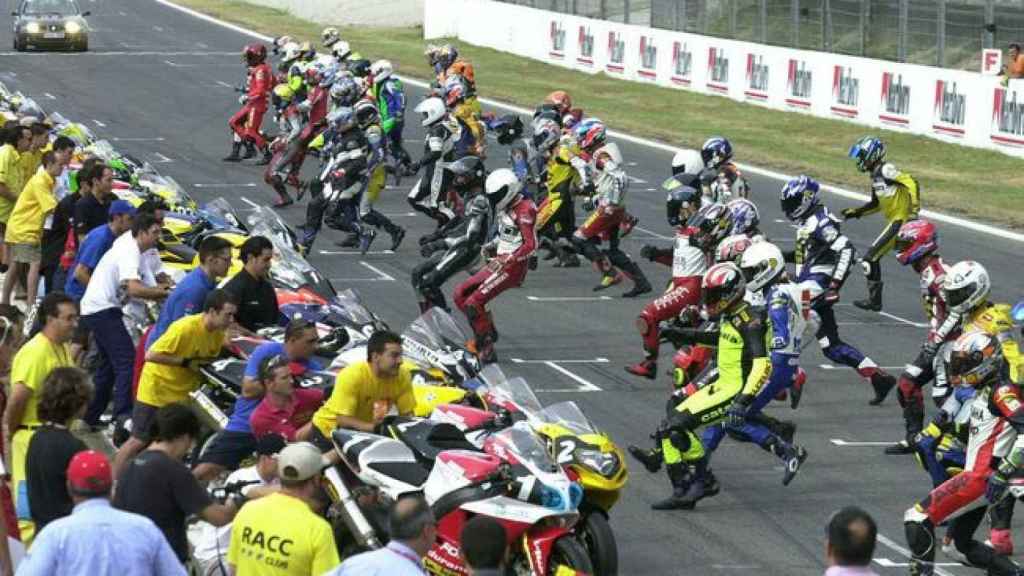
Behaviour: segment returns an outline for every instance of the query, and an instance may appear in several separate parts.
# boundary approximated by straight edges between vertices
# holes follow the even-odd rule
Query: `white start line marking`
[[[360,261],[359,264],[365,268],[375,273],[378,276],[367,278],[332,278],[331,282],[358,282],[362,281],[366,282],[379,281],[395,281],[394,277],[365,261]]]
[[[890,446],[896,443],[896,441],[891,441],[887,442],[881,441],[849,441],[841,439],[830,439],[830,443],[836,446],[855,447],[867,447],[886,446]]]
[[[550,297],[526,296],[526,300],[533,302],[561,302],[584,301],[599,301],[612,300],[612,297],[608,296],[586,296],[574,297],[570,296],[560,297]]]

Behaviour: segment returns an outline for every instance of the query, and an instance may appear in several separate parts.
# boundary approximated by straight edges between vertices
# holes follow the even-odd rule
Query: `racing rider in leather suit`
[[[436,221],[440,228],[455,216],[451,208],[445,204],[445,196],[451,184],[452,174],[445,168],[447,164],[455,160],[455,146],[465,128],[458,119],[449,114],[443,101],[436,97],[431,97],[420,103],[415,110],[423,116],[422,125],[426,131],[423,156],[411,165],[411,172],[417,172],[422,166],[427,169],[417,185],[410,192],[406,200],[415,210],[425,214]]]
[[[936,545],[934,531],[936,526],[948,521],[950,534],[957,550],[964,555],[971,566],[988,570],[987,574],[995,576],[1018,576],[1024,573],[1015,563],[973,537],[975,530],[984,518],[988,505],[998,503],[1009,496],[1007,489],[1010,478],[1019,473],[1024,462],[1024,410],[1021,404],[1021,391],[1008,377],[1009,366],[1003,353],[1003,345],[996,336],[982,331],[967,331],[953,345],[949,370],[953,385],[974,387],[978,392],[971,401],[970,431],[964,471],[943,483],[905,512],[904,518],[907,543],[912,555],[909,570],[912,576],[928,576],[933,575]]]
[[[845,219],[854,219],[880,211],[886,220],[886,226],[875,240],[861,261],[868,282],[868,298],[853,302],[858,308],[879,312],[882,308],[882,287],[880,260],[893,248],[897,234],[903,223],[917,218],[920,207],[919,185],[911,175],[898,169],[891,163],[885,162],[886,147],[878,138],[867,136],[855,143],[849,151],[849,157],[856,160],[859,171],[871,173],[871,200],[860,207],[844,209],[841,213]]]
[[[522,184],[511,170],[502,168],[493,172],[487,178],[485,192],[496,214],[498,235],[496,239],[483,248],[487,252],[494,250],[495,256],[488,261],[484,268],[456,287],[453,297],[456,305],[466,316],[475,336],[476,349],[482,362],[491,363],[498,361],[493,348],[498,336],[490,313],[486,309],[486,304],[505,290],[520,286],[525,279],[529,266],[528,262],[537,245],[535,226],[537,210],[532,200],[522,196],[520,192]]]
[[[247,90],[244,96],[240,97],[241,109],[232,116],[228,123],[234,134],[231,153],[223,161],[235,162],[255,157],[258,149],[263,155],[260,165],[269,163],[270,155],[268,144],[261,131],[263,117],[267,110],[269,98],[274,85],[274,78],[270,66],[266,61],[267,50],[263,44],[254,43],[246,46],[243,52],[243,58],[248,68],[246,83]],[[246,148],[245,156],[238,156],[243,144]]]
[[[386,151],[392,164],[392,170],[397,172],[397,166],[407,173],[412,160],[403,145],[403,141],[406,101],[404,86],[399,78],[393,76],[393,66],[389,60],[377,60],[371,67],[371,74],[373,79],[372,96],[376,101],[381,117],[381,127],[384,133],[386,141]]]
[[[750,190],[749,186],[736,165],[731,161],[733,157],[733,149],[730,142],[724,138],[716,136],[708,139],[702,146],[701,155],[705,169],[701,176],[704,196],[714,202],[726,203],[733,198],[748,198]]]
[[[880,405],[896,383],[896,379],[880,368],[875,362],[839,337],[833,306],[839,299],[839,292],[847,276],[854,257],[854,249],[848,238],[840,232],[839,221],[829,210],[819,203],[819,184],[811,178],[802,175],[791,180],[781,189],[781,209],[790,220],[798,224],[795,250],[784,253],[787,261],[796,263],[796,282],[809,292],[811,311],[817,316],[818,324],[816,336],[825,356],[834,362],[848,366],[870,381],[874,394],[871,405]]]

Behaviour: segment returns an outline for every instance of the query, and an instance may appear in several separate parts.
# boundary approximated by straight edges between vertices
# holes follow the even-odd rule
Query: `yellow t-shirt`
[[[55,344],[40,331],[35,336],[22,346],[13,359],[10,378],[12,384],[22,383],[34,392],[26,404],[22,420],[22,425],[29,426],[35,426],[41,423],[37,415],[37,406],[44,380],[54,368],[74,366],[73,357],[67,344],[59,345]]]
[[[182,317],[170,325],[164,334],[151,345],[149,351],[172,355],[190,359],[199,358],[211,358],[218,355],[224,342],[224,330],[208,331],[203,324],[203,314],[199,313]],[[141,374],[136,399],[146,404],[157,407],[187,400],[190,393],[199,387],[200,380],[198,372],[182,366],[173,366],[151,362],[146,362]]]
[[[40,166],[44,149],[34,151],[30,150],[20,154],[19,163],[22,169],[23,181],[27,182],[36,172]]]
[[[362,361],[346,367],[338,373],[333,391],[327,402],[317,410],[313,417],[313,423],[325,437],[330,438],[331,433],[336,427],[336,418],[340,415],[353,417],[368,422],[374,422],[375,409],[386,412],[394,405],[400,414],[413,414],[415,407],[415,397],[412,385],[412,371],[406,363],[402,364],[396,377],[389,379],[380,379],[374,376],[368,361]]]
[[[41,241],[42,229],[47,215],[53,212],[57,205],[57,201],[52,192],[55,182],[53,177],[45,171],[37,171],[27,182],[17,200],[7,222],[7,230],[5,234],[5,242],[12,244],[24,244],[39,245]]]
[[[20,162],[20,154],[13,145],[7,144],[0,147],[0,183],[4,184],[15,194],[19,194],[24,186],[25,180]],[[0,196],[0,222],[6,223],[11,212],[13,210],[14,202]]]
[[[250,576],[306,576],[323,574],[338,566],[340,562],[332,530],[327,521],[313,512],[306,503],[299,499],[283,493],[276,493],[248,502],[243,506],[234,519],[231,530],[231,539],[228,551],[228,562],[235,567],[235,574]]]

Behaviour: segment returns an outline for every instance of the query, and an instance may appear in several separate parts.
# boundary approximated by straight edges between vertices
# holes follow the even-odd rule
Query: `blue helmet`
[[[755,204],[750,200],[743,198],[737,198],[726,204],[731,216],[732,226],[730,230],[730,235],[743,235],[747,236],[758,233],[759,217],[759,212]]]
[[[328,114],[326,119],[329,127],[339,132],[344,132],[355,126],[355,116],[352,107],[343,106],[334,110]]]
[[[703,145],[701,151],[701,156],[706,168],[716,169],[733,157],[733,150],[731,144],[726,138],[715,136],[708,139]]]
[[[805,216],[819,204],[819,183],[806,175],[802,175],[787,182],[782,189],[780,196],[782,210],[790,220],[795,220]]]
[[[883,142],[879,138],[871,136],[865,136],[852,145],[848,154],[849,158],[856,160],[858,168],[861,172],[866,172],[872,170],[880,163],[884,160],[886,153],[886,148]]]

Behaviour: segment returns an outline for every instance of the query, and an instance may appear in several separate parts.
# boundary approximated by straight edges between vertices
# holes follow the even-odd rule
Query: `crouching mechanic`
[[[862,261],[868,284],[868,298],[854,302],[855,306],[869,311],[880,311],[882,307],[882,284],[880,261],[894,246],[897,234],[903,223],[917,218],[920,207],[919,186],[916,180],[910,175],[897,169],[892,163],[885,162],[886,147],[878,138],[868,136],[861,139],[850,148],[849,157],[856,160],[859,171],[871,173],[871,198],[868,203],[856,208],[849,208],[842,210],[843,219],[855,219],[881,210],[886,222],[884,229],[872,244]]]
[[[622,295],[631,298],[651,291],[652,287],[640,267],[625,253],[620,249],[620,226],[626,215],[625,198],[628,187],[628,176],[622,168],[623,160],[617,145],[610,143],[597,150],[593,159],[597,172],[595,179],[595,193],[583,203],[590,213],[583,225],[576,229],[571,239],[576,249],[594,265],[602,275],[601,283],[594,287],[594,291],[603,290],[621,282],[624,274],[634,282],[634,288]],[[608,240],[608,250],[599,250],[602,240]]]
[[[1024,411],[1019,388],[1008,379],[1008,367],[1001,344],[995,336],[982,332],[968,332],[958,338],[953,347],[950,364],[950,378],[953,385],[974,387],[978,390],[972,404],[968,444],[964,471],[932,490],[929,495],[906,511],[904,518],[907,542],[912,554],[909,574],[917,576],[933,575],[936,543],[934,532],[935,526],[950,521],[949,531],[957,550],[964,555],[971,566],[984,569],[992,576],[1015,576],[1024,574],[1024,569],[972,537],[985,515],[988,505],[998,503],[1007,497],[1008,479],[1019,472],[1024,464]]]
[[[707,495],[708,456],[696,432],[701,427],[727,420],[730,430],[751,438],[759,437],[781,448],[779,454],[797,458],[794,466],[787,465],[786,484],[795,474],[800,465],[794,448],[762,425],[747,420],[747,415],[758,394],[769,380],[772,365],[768,355],[770,327],[761,308],[753,307],[745,301],[746,285],[742,271],[734,263],[726,262],[711,267],[705,275],[702,285],[704,306],[709,319],[721,318],[719,330],[674,329],[672,339],[698,341],[703,344],[717,346],[718,381],[714,385],[706,386],[676,405],[669,405],[668,414],[656,433],[656,440],[661,443],[664,460],[673,491],[668,498],[652,505],[652,509],[692,509],[696,502]]]
[[[522,184],[511,170],[502,168],[488,175],[485,186],[485,192],[495,212],[497,220],[497,238],[484,248],[485,254],[494,250],[495,256],[488,261],[484,268],[456,287],[453,297],[456,305],[465,315],[474,333],[477,353],[483,363],[492,363],[497,360],[493,345],[498,337],[491,314],[486,309],[486,304],[507,289],[520,286],[527,275],[529,258],[536,248],[537,240],[535,228],[537,209],[533,201],[521,194]]]

